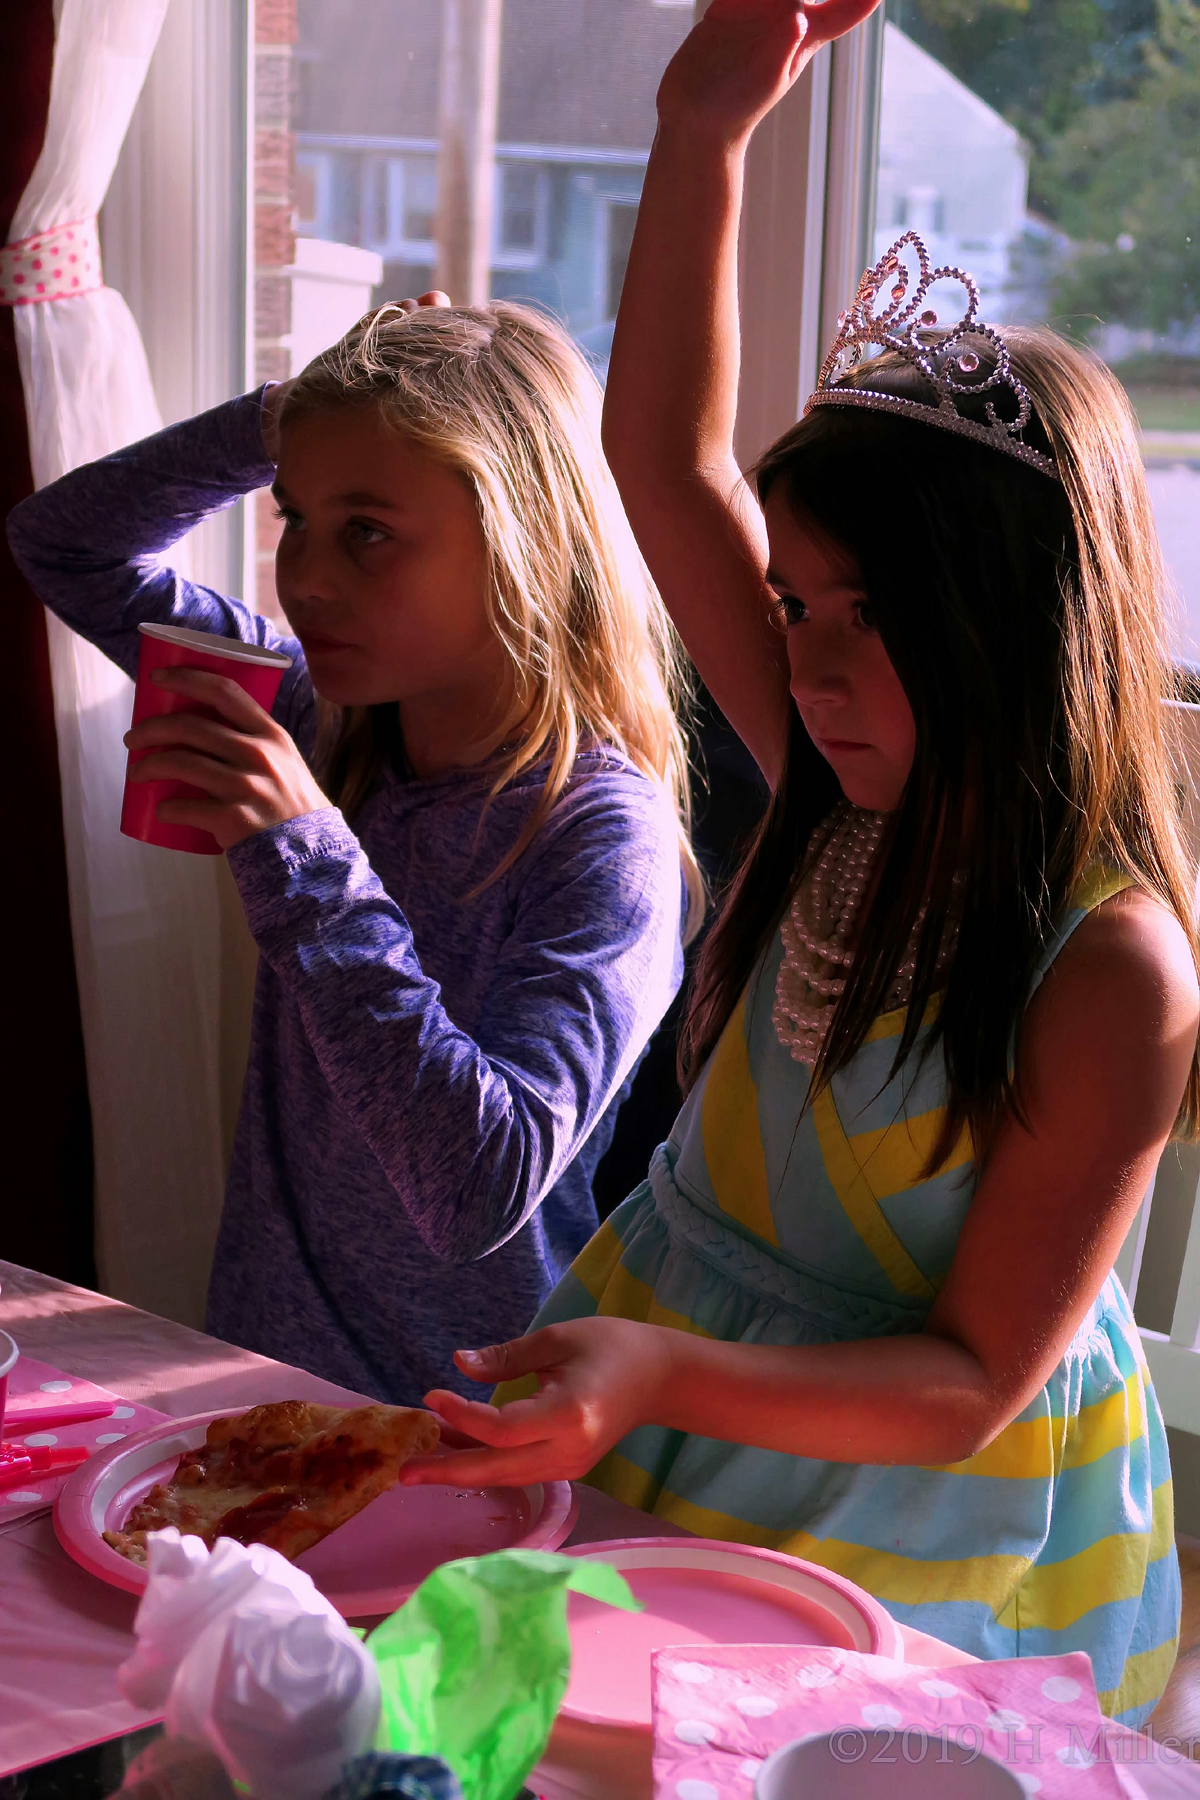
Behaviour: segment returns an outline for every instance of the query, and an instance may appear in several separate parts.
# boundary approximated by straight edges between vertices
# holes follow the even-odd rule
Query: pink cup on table
[[[177,627],[144,623],[139,626],[141,639],[132,724],[136,725],[151,717],[188,712],[217,717],[213,710],[160,687],[150,679],[157,670],[169,668],[194,668],[221,675],[234,681],[268,712],[272,707],[284,673],[292,659],[259,646]],[[166,780],[138,783],[129,781],[127,768],[120,829],[127,836],[157,846],[206,855],[222,855],[221,847],[211,834],[194,826],[166,823],[157,818],[156,809],[163,800],[180,797],[203,798],[202,790],[179,780]],[[129,755],[129,767],[149,752]]]

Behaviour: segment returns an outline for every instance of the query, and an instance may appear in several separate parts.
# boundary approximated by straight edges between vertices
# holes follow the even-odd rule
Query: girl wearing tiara
[[[1198,999],[1190,871],[1177,836],[1160,701],[1165,677],[1158,554],[1129,406],[1102,365],[1045,332],[987,329],[968,279],[949,312],[912,235],[866,277],[807,411],[744,482],[731,453],[738,370],[736,243],[746,142],[816,48],[864,17],[870,0],[717,0],[669,67],[612,359],[605,426],[611,462],[648,562],[702,677],[773,785],[771,807],[704,945],[681,1040],[686,1102],[646,1181],[590,1241],[523,1339],[457,1358],[477,1381],[501,1381],[502,1410],[437,1392],[430,1402],[488,1446],[459,1459],[463,1483],[575,1476],[697,1533],[783,1549],[843,1573],[877,1595],[899,1619],[985,1658],[1087,1650],[1106,1712],[1138,1724],[1162,1693],[1174,1656],[1180,1599],[1165,1434],[1115,1260],[1169,1135],[1196,1124]]]

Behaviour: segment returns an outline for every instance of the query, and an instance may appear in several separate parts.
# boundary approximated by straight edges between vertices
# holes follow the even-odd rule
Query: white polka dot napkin
[[[1,1436],[3,1441],[31,1447],[84,1446],[93,1451],[102,1450],[147,1427],[161,1422],[166,1415],[153,1409],[124,1401],[119,1395],[35,1359],[20,1356],[9,1378],[8,1401]],[[69,1472],[38,1476],[35,1472],[15,1487],[0,1488],[0,1534],[22,1519],[51,1507]]]
[[[1089,1657],[1083,1654],[968,1664],[938,1671],[838,1649],[777,1646],[692,1646],[661,1650],[653,1656],[654,1788],[656,1800],[750,1800],[758,1771],[771,1752],[799,1738],[829,1734],[830,1764],[858,1764],[882,1757],[884,1766],[949,1759],[946,1742],[971,1756],[991,1758],[1005,1766],[1027,1795],[1046,1800],[1120,1800],[1140,1791],[1117,1765],[1123,1752],[1115,1740],[1144,1746],[1149,1741],[1111,1729],[1099,1712]]]

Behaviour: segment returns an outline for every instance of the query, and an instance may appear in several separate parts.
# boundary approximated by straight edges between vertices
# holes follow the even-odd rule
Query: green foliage
[[[1174,321],[1188,320],[1200,313],[1200,7],[1192,0],[1163,0],[1158,40],[1144,49],[1145,72],[1135,96],[1090,108],[1053,144],[1041,174],[1043,190],[1052,197],[1056,221],[1082,248],[1064,272],[1057,286],[1056,302],[1069,312],[1088,310],[1133,326],[1165,331]]]
[[[1107,319],[1159,331],[1200,314],[1200,0],[888,0],[888,16],[1020,130],[1031,148],[1030,205],[1080,246],[1054,282],[1054,313]]]
[[[1143,47],[1155,37],[1156,0],[888,0],[888,17],[1020,130],[1037,154],[1074,121],[1082,110],[1099,102],[1133,94],[1140,78]]]

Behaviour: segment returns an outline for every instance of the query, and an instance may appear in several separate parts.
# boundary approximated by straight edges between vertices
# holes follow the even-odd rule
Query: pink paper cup
[[[139,626],[141,636],[132,725],[151,717],[187,712],[216,717],[212,710],[158,687],[151,678],[156,671],[167,668],[194,668],[218,674],[234,681],[268,712],[273,704],[284,672],[291,666],[291,658],[255,645],[176,627],[144,623]],[[157,818],[157,806],[166,799],[204,797],[201,790],[186,782],[167,780],[139,783],[129,781],[128,770],[148,752],[129,754],[120,828],[124,835],[160,847],[207,855],[222,855],[221,846],[211,834],[196,827],[163,822]]]
[[[6,1333],[0,1330],[0,1442],[4,1442],[4,1423],[5,1419],[9,1376],[18,1359],[19,1353],[17,1343]]]

